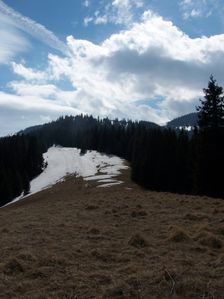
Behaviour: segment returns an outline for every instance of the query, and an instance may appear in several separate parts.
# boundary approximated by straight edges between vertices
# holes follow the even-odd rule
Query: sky
[[[64,1],[46,0],[0,0],[0,136],[11,134],[30,126],[52,121],[63,115],[90,114],[101,117],[150,121],[163,124],[174,118],[194,111],[203,95],[203,88],[206,87],[211,73],[216,78],[219,85],[224,85],[224,0],[68,0]]]

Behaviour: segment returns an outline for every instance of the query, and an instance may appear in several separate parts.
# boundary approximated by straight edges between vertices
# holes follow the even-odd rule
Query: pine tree
[[[224,158],[223,154],[224,150],[224,105],[223,88],[217,84],[216,80],[211,75],[208,87],[203,90],[205,94],[204,99],[200,101],[202,105],[198,107],[199,115],[199,125],[200,129],[197,137],[196,154],[194,174],[194,186],[197,193],[218,197],[216,196],[224,197],[224,192],[222,178],[223,177],[219,174],[223,172],[224,162]]]
[[[200,100],[201,104],[202,105],[197,107],[197,111],[199,112],[199,119],[198,123],[200,128],[204,129],[205,128],[209,128],[216,129],[219,127],[223,127],[224,125],[224,105],[223,88],[217,84],[217,81],[213,78],[212,74],[208,83],[208,87],[203,89],[204,95],[205,93],[204,100]]]

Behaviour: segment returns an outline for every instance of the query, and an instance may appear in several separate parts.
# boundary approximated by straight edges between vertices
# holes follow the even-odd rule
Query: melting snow
[[[30,193],[25,196],[21,195],[9,203],[10,204],[45,189],[50,187],[60,181],[64,180],[65,176],[71,174],[75,174],[78,176],[82,176],[86,181],[95,180],[100,183],[105,183],[98,186],[101,187],[108,187],[122,183],[121,181],[117,181],[115,177],[120,174],[121,169],[127,169],[128,167],[124,165],[124,160],[121,159],[115,156],[111,156],[105,155],[95,151],[89,151],[84,155],[80,155],[80,149],[74,148],[52,147],[44,154],[44,161],[47,162],[47,166],[41,174],[30,182]]]
[[[96,180],[109,179],[115,176],[115,175],[106,174],[108,175],[102,175],[98,174],[100,175],[95,175],[86,177],[83,179],[87,181]],[[102,173],[102,170],[101,171]]]
[[[100,183],[109,183],[116,182],[116,179],[102,179],[97,181]]]
[[[118,182],[109,183],[100,185],[97,187],[111,187],[115,185],[118,185],[124,183],[121,181],[116,181]]]

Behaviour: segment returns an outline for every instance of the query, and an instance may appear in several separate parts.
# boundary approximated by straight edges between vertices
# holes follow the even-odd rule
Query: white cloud
[[[29,18],[24,16],[7,5],[1,0],[0,1],[0,13],[8,18],[13,22],[15,27],[23,31],[40,40],[49,46],[53,48],[58,50],[64,54],[68,53],[67,52],[67,49],[65,44],[56,37],[53,32],[50,31],[42,25],[36,22]]]
[[[181,5],[191,5],[192,4],[192,0],[182,0],[181,3]]]
[[[109,3],[107,3],[101,11],[97,10],[95,12],[93,16],[84,18],[84,24],[86,27],[89,23],[93,23],[96,25],[100,25],[104,24],[111,23],[118,25],[122,25],[129,26],[132,24],[141,9],[143,9],[144,4],[144,0],[113,0]]]
[[[163,123],[174,116],[193,111],[198,103],[198,98],[202,96],[202,88],[206,86],[210,74],[213,73],[221,85],[224,77],[224,35],[218,35],[209,37],[191,38],[179,29],[172,23],[149,11],[144,13],[140,22],[136,23],[130,28],[113,35],[98,45],[86,40],[78,40],[71,36],[67,38],[67,45],[70,54],[65,58],[58,55],[49,55],[49,62],[45,73],[28,68],[20,64],[14,64],[14,71],[23,77],[23,81],[11,82],[11,87],[17,95],[11,95],[4,93],[0,93],[0,105],[5,107],[43,111],[42,115],[53,115],[67,112],[72,113],[81,112],[103,117],[104,116],[137,119],[141,119]],[[71,81],[73,91],[65,91],[59,88],[61,79]],[[50,82],[41,82],[42,78],[50,78]]]
[[[144,1],[142,0],[113,0],[112,5],[112,6],[115,10],[115,12],[111,19],[111,21],[115,23],[116,24],[122,24],[129,25],[133,23],[134,17],[136,13],[136,8],[142,8],[144,4]]]
[[[40,81],[48,79],[47,78],[46,73],[44,72],[34,70],[30,68],[26,68],[24,65],[15,63],[16,62],[12,62],[12,66],[14,73],[23,77],[24,79],[29,80],[36,80]]]
[[[113,16],[113,19],[114,23],[119,24],[130,24],[132,20],[132,14],[131,10],[132,4],[130,0],[114,0],[112,3],[112,7],[116,9],[116,15]]]
[[[74,108],[66,106],[67,105],[60,105],[57,103],[55,103],[51,100],[47,100],[40,97],[37,97],[34,95],[21,96],[7,93],[3,92],[0,92],[0,106],[10,108],[14,110],[21,111],[30,111],[30,113],[34,113],[36,111],[41,112],[43,113],[47,111],[48,115],[52,113],[57,113],[57,115],[64,114],[75,114],[80,113],[80,111]]]
[[[41,84],[41,85],[24,82],[18,82],[14,81],[9,84],[9,88],[10,87],[15,91],[17,95],[24,96],[29,96],[33,95],[34,96],[48,99],[52,96],[54,96],[57,92],[57,87],[51,84]]]
[[[90,5],[90,1],[88,0],[84,0],[83,3],[83,4],[85,7],[89,7]]]
[[[95,21],[94,19],[94,22],[96,25],[105,24],[108,22],[108,19],[106,15],[101,16],[96,17]]]
[[[180,0],[179,3],[180,9],[182,13],[183,18],[186,19],[200,17],[208,17],[214,12],[218,9],[223,7],[224,6],[220,5],[219,0]]]
[[[14,24],[11,20],[7,18],[0,12],[0,35],[1,39],[0,56],[0,64],[5,64],[9,62],[17,54],[21,52],[27,51],[29,47],[29,43],[28,42],[20,32],[15,28]]]
[[[152,99],[159,97],[164,97],[162,103],[158,109],[146,109],[145,118],[156,119],[163,122],[165,118],[180,113],[181,106],[193,110],[204,86],[207,82],[209,76],[212,72],[220,80],[224,75],[224,39],[224,35],[198,38],[193,39],[174,26],[172,22],[167,21],[151,12],[145,12],[140,23],[135,23],[132,28],[113,35],[100,45],[81,40],[77,40],[72,37],[68,37],[68,46],[72,54],[70,58],[61,58],[51,55],[50,60],[51,67],[58,77],[63,74],[69,78],[76,90],[76,98],[84,97],[86,102],[97,101],[106,108],[109,115],[119,113],[129,118],[130,112],[127,107],[134,109],[133,103],[137,100]],[[178,103],[176,111],[173,106],[170,113],[168,107],[172,101]],[[139,115],[136,108],[135,115]],[[109,103],[110,107],[105,106]]]
[[[190,11],[190,16],[193,17],[197,17],[201,16],[201,11],[197,9],[192,9],[191,13]]]
[[[83,21],[84,25],[84,26],[88,26],[89,24],[90,23],[94,20],[93,19],[92,17],[85,17]]]

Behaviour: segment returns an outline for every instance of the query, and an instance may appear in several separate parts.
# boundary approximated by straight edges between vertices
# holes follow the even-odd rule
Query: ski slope
[[[115,178],[122,172],[119,171],[129,168],[124,164],[124,160],[121,159],[115,156],[111,156],[105,155],[95,151],[87,151],[85,155],[80,155],[80,149],[75,148],[71,148],[55,147],[55,146],[48,149],[48,150],[44,155],[44,161],[47,162],[47,166],[41,174],[30,182],[30,193],[25,196],[21,195],[6,205],[8,205],[50,187],[58,182],[62,181],[68,175],[74,174],[79,177],[83,177],[84,180],[89,181],[93,180],[98,182],[100,187],[110,187],[115,185],[123,183]]]

